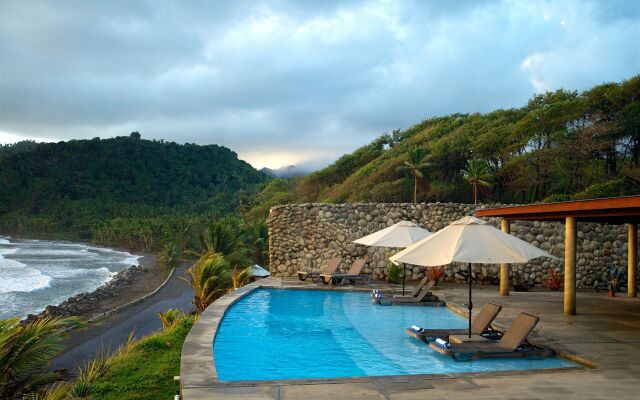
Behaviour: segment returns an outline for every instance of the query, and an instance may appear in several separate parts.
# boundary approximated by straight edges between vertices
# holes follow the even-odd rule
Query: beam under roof
[[[595,222],[616,224],[633,223],[640,223],[640,196],[623,197],[583,200],[562,202],[501,207],[476,210],[476,217],[500,217],[512,220],[564,221],[566,217],[572,217],[581,222]]]

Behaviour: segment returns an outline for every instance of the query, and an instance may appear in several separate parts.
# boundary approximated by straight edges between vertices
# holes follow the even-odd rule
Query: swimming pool
[[[436,353],[423,343],[406,335],[403,329],[414,324],[430,328],[464,328],[467,320],[445,307],[383,306],[372,304],[369,293],[340,291],[268,289],[260,288],[240,299],[227,310],[216,334],[213,350],[218,379],[222,381],[357,377],[416,374],[430,374],[559,368],[577,366],[572,362],[556,357],[543,360],[501,359],[487,359],[468,362],[458,362]]]

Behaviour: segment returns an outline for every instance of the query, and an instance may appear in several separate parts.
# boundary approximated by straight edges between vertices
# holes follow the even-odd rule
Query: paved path
[[[149,298],[122,311],[91,324],[89,327],[72,332],[65,344],[66,351],[52,361],[51,369],[55,370],[66,369],[75,372],[77,366],[103,349],[109,348],[114,349],[126,342],[130,332],[134,331],[137,337],[145,336],[162,328],[157,313],[165,311],[169,308],[177,308],[187,311],[193,311],[193,306],[189,303],[193,298],[193,293],[191,289],[184,281],[180,280],[177,276],[183,276],[187,266],[180,266],[175,272],[169,282],[157,293]]]

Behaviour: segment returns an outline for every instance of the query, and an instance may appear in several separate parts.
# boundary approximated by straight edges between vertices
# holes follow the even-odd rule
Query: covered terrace
[[[572,201],[555,203],[539,204],[483,209],[476,210],[476,216],[481,217],[502,217],[501,227],[503,231],[509,233],[510,221],[517,220],[544,221],[565,221],[565,239],[564,304],[564,313],[573,316],[576,312],[576,266],[577,226],[578,222],[589,222],[613,224],[628,224],[628,297],[637,297],[637,254],[638,250],[637,233],[637,225],[640,220],[640,196],[623,197]],[[509,295],[509,266],[502,264],[500,270],[500,295]]]

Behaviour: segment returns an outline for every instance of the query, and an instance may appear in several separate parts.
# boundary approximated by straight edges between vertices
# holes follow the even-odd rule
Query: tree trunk
[[[413,202],[414,204],[417,203],[417,176],[418,175],[414,174],[414,193]]]

